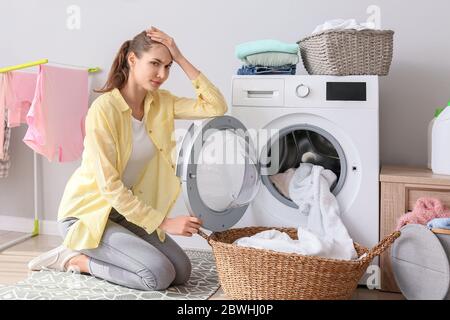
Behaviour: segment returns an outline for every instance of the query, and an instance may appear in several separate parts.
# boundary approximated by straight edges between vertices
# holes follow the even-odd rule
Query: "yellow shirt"
[[[161,90],[147,93],[144,104],[144,122],[149,135],[158,150],[146,167],[132,190],[125,187],[121,179],[132,149],[132,111],[117,88],[98,97],[92,104],[88,111],[85,123],[86,133],[81,165],[70,178],[66,186],[58,211],[58,222],[68,217],[75,217],[79,219],[70,229],[63,243],[66,247],[76,250],[95,248],[98,246],[106,225],[112,206],[129,221],[143,228],[150,234],[156,230],[161,241],[165,239],[165,233],[158,228],[178,198],[181,182],[175,173],[175,161],[176,143],[174,139],[174,119],[198,119],[223,115],[228,109],[222,93],[201,73],[193,82],[197,99],[182,98],[172,95],[169,91]]]

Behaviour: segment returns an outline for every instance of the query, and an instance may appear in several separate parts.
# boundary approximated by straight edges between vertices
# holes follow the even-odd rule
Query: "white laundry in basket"
[[[334,20],[329,20],[320,25],[319,25],[313,30],[312,34],[319,33],[328,30],[334,30],[353,29],[357,30],[376,29],[375,23],[373,22],[357,23],[355,19],[332,19]]]

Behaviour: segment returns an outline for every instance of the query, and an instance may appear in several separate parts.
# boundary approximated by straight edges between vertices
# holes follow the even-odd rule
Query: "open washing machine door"
[[[246,128],[238,119],[230,116],[222,116],[205,120],[201,125],[192,124],[183,139],[177,161],[177,176],[181,178],[184,199],[190,215],[198,217],[202,220],[204,228],[213,231],[223,231],[228,229],[239,221],[258,192],[260,184],[260,169],[257,154]]]

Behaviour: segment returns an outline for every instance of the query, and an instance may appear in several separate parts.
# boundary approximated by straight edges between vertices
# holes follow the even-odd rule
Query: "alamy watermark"
[[[201,126],[196,126],[194,130],[178,129],[174,130],[172,137],[174,142],[174,147],[171,151],[172,160],[175,164],[184,161],[189,161],[189,164],[206,165],[229,165],[227,166],[238,165],[259,164],[263,174],[268,175],[272,175],[278,173],[280,168],[280,150],[286,153],[288,150],[282,149],[279,129],[249,129],[245,130],[239,129],[228,129],[224,130],[214,129],[205,129]],[[178,144],[183,148],[188,148],[179,151],[175,148]],[[183,144],[184,139],[190,140],[189,145]],[[179,160],[178,154],[184,158]]]
[[[381,29],[381,10],[379,6],[375,5],[371,5],[367,7],[366,12],[369,16],[366,21],[366,23],[375,29]]]
[[[381,281],[380,274],[381,276],[380,267],[377,265],[371,265],[367,268],[366,273],[370,274],[366,281],[367,288],[372,290],[375,289],[381,289]]]
[[[66,22],[66,26],[68,30],[80,30],[81,28],[81,10],[80,6],[76,5],[71,5],[66,8],[67,17]]]

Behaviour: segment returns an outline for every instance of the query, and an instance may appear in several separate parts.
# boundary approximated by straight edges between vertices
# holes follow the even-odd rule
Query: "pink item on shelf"
[[[16,127],[23,123],[27,123],[26,118],[27,113],[28,113],[34,97],[37,79],[37,74],[24,72],[13,71],[9,73],[10,77],[8,87],[9,94],[6,100],[6,106],[8,110],[8,127]]]
[[[442,203],[439,199],[422,197],[418,199],[415,204],[412,212],[406,213],[399,218],[397,224],[396,230],[400,230],[404,225],[409,224],[419,224],[426,225],[430,221],[435,218],[441,218],[450,217],[450,210],[445,209]]]
[[[29,127],[23,140],[30,148],[46,157],[49,161],[68,162],[79,159],[82,153],[85,130],[84,123],[88,108],[88,70],[83,70],[44,65],[40,65],[36,88],[36,94],[27,116],[27,122]]]

